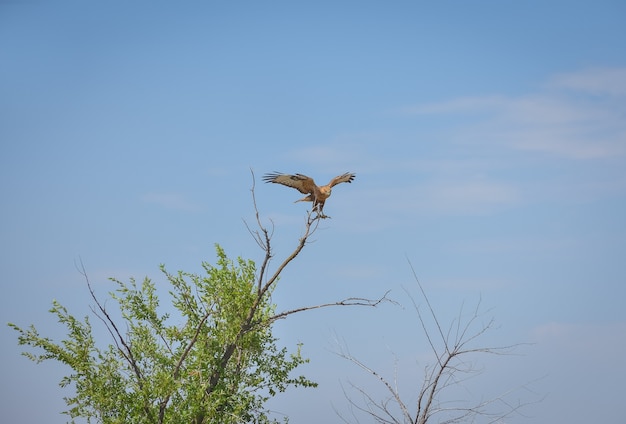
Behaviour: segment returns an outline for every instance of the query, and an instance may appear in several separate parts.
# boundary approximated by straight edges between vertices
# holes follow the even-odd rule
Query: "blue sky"
[[[471,399],[518,388],[512,397],[526,403],[542,398],[505,423],[617,422],[623,419],[626,341],[626,50],[626,5],[619,1],[351,2],[149,2],[90,4],[78,2],[12,2],[0,2],[0,266],[3,270],[0,321],[35,325],[45,334],[59,338],[64,333],[47,312],[54,298],[81,317],[89,312],[88,292],[74,264],[80,257],[101,296],[111,288],[106,278],[150,277],[166,290],[158,265],[199,273],[201,261],[214,261],[214,243],[222,245],[231,257],[263,258],[242,220],[252,222],[251,175],[274,171],[308,174],[322,184],[344,171],[356,172],[356,181],[336,187],[324,210],[333,218],[322,223],[312,242],[284,276],[273,298],[281,309],[339,300],[348,296],[378,297],[388,290],[405,308],[386,305],[376,309],[337,308],[299,314],[276,325],[276,333],[287,347],[302,341],[311,363],[302,369],[321,386],[314,390],[294,390],[276,398],[270,406],[296,423],[340,422],[334,410],[349,411],[341,389],[355,383],[382,400],[387,395],[379,383],[336,355],[338,339],[354,355],[392,380],[397,366],[399,386],[410,403],[420,380],[419,373],[430,357],[405,288],[420,303],[409,260],[444,323],[480,300],[486,319],[493,317],[498,325],[484,337],[485,346],[527,342],[515,356],[474,358],[484,373],[464,385]],[[6,421],[63,423],[64,393],[56,384],[67,370],[54,363],[35,365],[20,355],[14,331],[2,329],[2,411]],[[290,252],[300,234],[308,205],[291,203],[301,195],[288,188],[257,183],[256,197],[263,218],[275,223],[274,245],[277,259]]]

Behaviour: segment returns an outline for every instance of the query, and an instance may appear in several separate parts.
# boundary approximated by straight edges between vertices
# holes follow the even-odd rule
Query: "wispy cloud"
[[[574,159],[594,159],[626,155],[626,120],[624,116],[626,109],[626,68],[589,70],[555,76],[541,91],[515,97],[494,95],[459,98],[437,103],[416,105],[405,109],[405,112],[422,115],[437,114],[472,116],[476,117],[471,124],[457,126],[453,134],[456,142],[486,144],[526,151],[547,153]]]
[[[154,204],[167,209],[190,212],[197,211],[199,208],[185,197],[185,196],[179,193],[148,193],[141,196],[141,200],[144,202]]]
[[[612,322],[601,324],[578,324],[554,321],[545,323],[534,328],[531,333],[533,340],[550,345],[565,352],[574,351],[580,354],[594,355],[601,359],[607,359],[607,352],[611,352],[615,355],[620,356],[620,352],[623,352],[626,347],[626,326],[626,322]]]
[[[580,246],[580,242],[574,238],[561,238],[534,236],[512,238],[508,237],[483,238],[480,240],[471,239],[463,240],[455,240],[449,247],[452,251],[463,254],[484,254],[488,255],[500,253],[523,254],[521,253],[531,251],[547,255]]]
[[[448,290],[453,290],[457,292],[464,290],[481,291],[485,291],[501,289],[514,286],[515,282],[509,279],[494,277],[436,277],[436,276],[429,279],[429,283],[436,287]]]
[[[569,89],[575,91],[589,93],[595,95],[626,96],[626,68],[595,68],[573,73],[560,74],[554,77],[549,83],[555,87]]]
[[[507,98],[500,96],[489,95],[491,96],[469,97],[463,97],[432,103],[420,104],[408,107],[402,109],[402,112],[410,114],[447,114],[472,112],[477,113],[487,111],[491,111],[500,107],[508,102]]]
[[[291,151],[286,155],[286,159],[291,162],[301,163],[310,169],[321,172],[328,173],[328,179],[332,178],[338,173],[353,171],[355,166],[367,160],[366,155],[354,144],[354,140],[335,140],[331,143],[308,146]],[[310,171],[286,170],[283,172],[312,172]],[[328,181],[318,181],[325,184]],[[315,174],[310,176],[315,178]]]
[[[401,113],[411,121],[416,116],[416,124],[390,134],[365,133],[339,136],[327,143],[308,146],[288,152],[285,157],[288,161],[316,167],[314,171],[298,170],[293,172],[320,172],[312,176],[324,183],[324,172],[328,177],[348,169],[357,173],[355,184],[340,194],[347,203],[366,206],[368,225],[354,221],[354,225],[371,231],[384,226],[411,223],[417,216],[490,215],[507,209],[542,201],[560,199],[575,201],[622,193],[626,187],[622,164],[626,155],[626,68],[588,70],[554,76],[533,92],[512,96],[500,94],[455,98],[440,102],[418,104],[404,109]],[[422,124],[430,122],[432,117],[438,125],[425,131]],[[383,219],[372,221],[372,215],[378,217],[394,216],[394,221]],[[331,207],[339,208],[340,202],[331,198]]]
[[[451,215],[482,215],[491,213],[496,209],[506,208],[515,204],[520,201],[520,194],[516,187],[510,184],[484,178],[460,179],[427,179],[422,182],[382,189],[371,189],[364,193],[360,190],[341,195],[349,200],[353,198],[364,198],[373,199],[373,207],[381,211],[381,214],[393,216],[405,215],[409,217],[444,214]]]

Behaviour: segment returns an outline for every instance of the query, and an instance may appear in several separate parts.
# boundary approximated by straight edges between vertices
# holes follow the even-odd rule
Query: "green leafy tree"
[[[73,386],[75,395],[64,398],[69,408],[65,413],[73,419],[84,418],[89,422],[112,423],[275,423],[264,405],[268,399],[292,386],[315,387],[316,383],[303,376],[292,377],[295,368],[309,361],[301,356],[300,345],[291,353],[277,345],[277,340],[272,334],[272,323],[292,314],[321,307],[354,305],[375,306],[387,297],[376,300],[350,298],[337,302],[296,308],[278,313],[270,298],[282,271],[301,251],[316,228],[319,218],[308,215],[303,234],[293,252],[269,275],[268,268],[273,255],[270,243],[270,232],[261,224],[252,187],[252,193],[259,230],[250,232],[265,254],[259,270],[253,261],[241,259],[231,260],[218,245],[216,266],[203,262],[204,275],[181,272],[172,274],[160,267],[171,286],[172,315],[161,311],[155,285],[148,277],[139,284],[133,279],[126,283],[113,279],[117,289],[109,294],[120,307],[115,317],[97,297],[82,265],[81,269],[94,304],[92,311],[108,331],[112,340],[104,349],[96,342],[89,317],[79,320],[56,300],[50,310],[67,329],[67,337],[59,343],[41,335],[33,325],[25,328],[9,323],[19,334],[18,344],[35,348],[42,353],[23,352],[32,361],[56,360],[70,367],[73,372],[61,380],[60,386]]]
[[[60,344],[41,336],[33,325],[26,329],[8,324],[19,332],[19,343],[44,350],[39,354],[25,352],[26,356],[37,362],[52,358],[67,365],[74,371],[60,382],[62,387],[74,383],[76,396],[66,398],[71,418],[82,417],[104,423],[126,423],[131,422],[164,423],[219,422],[227,423],[254,422],[270,422],[263,405],[268,398],[292,385],[310,387],[316,384],[304,377],[289,377],[297,366],[307,362],[301,355],[299,348],[289,355],[286,348],[279,348],[271,332],[274,310],[268,295],[259,297],[255,277],[255,264],[251,261],[229,259],[218,245],[216,267],[204,262],[205,276],[183,273],[171,274],[161,267],[171,286],[172,303],[179,316],[173,317],[159,311],[159,301],[154,284],[148,277],[139,285],[134,279],[127,283],[114,280],[118,288],[109,295],[117,302],[126,329],[123,333],[110,314],[96,298],[89,283],[90,291],[96,303],[95,313],[104,323],[115,342],[103,349],[97,347],[89,317],[79,321],[55,300],[51,311],[67,329],[67,337]]]

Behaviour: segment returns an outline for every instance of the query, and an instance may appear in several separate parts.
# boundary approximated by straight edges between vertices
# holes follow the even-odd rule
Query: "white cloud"
[[[551,84],[555,87],[573,90],[574,91],[584,92],[596,95],[626,96],[626,68],[596,68],[578,72],[561,74],[556,76],[551,80]]]
[[[506,206],[515,203],[519,200],[519,195],[515,187],[505,183],[488,180],[488,179],[481,178],[476,179],[457,181],[441,181],[428,187],[425,191],[425,198],[433,209],[444,211],[457,211],[463,214],[481,214],[486,212],[496,206]]]
[[[626,125],[619,113],[615,111],[613,102],[600,99],[575,99],[553,94],[539,94],[509,100],[507,104],[501,105],[499,110],[495,111],[491,122],[484,123],[482,136],[494,142],[501,140],[509,146],[521,150],[550,153],[560,156],[579,159],[593,159],[625,154],[626,141]]]
[[[621,166],[626,155],[626,96],[621,95],[626,79],[626,69],[605,69],[558,75],[534,92],[514,96],[494,95],[455,98],[441,102],[419,104],[402,112],[418,118],[415,128],[386,134],[366,133],[338,136],[327,143],[308,146],[291,151],[285,156],[289,161],[315,167],[316,171],[293,170],[306,173],[310,171],[319,183],[344,170],[356,171],[357,179],[352,187],[341,188],[341,202],[335,196],[328,205],[337,209],[343,204],[362,205],[362,221],[355,215],[353,227],[371,231],[393,225],[404,225],[421,216],[446,215],[487,215],[533,202],[566,198],[576,201],[623,192],[626,183]],[[437,121],[434,127],[423,129],[430,121]],[[394,221],[382,218],[393,215]]]
[[[470,290],[475,291],[485,291],[510,287],[513,287],[516,283],[511,280],[503,278],[493,277],[439,277],[435,276],[429,279],[429,283],[436,287],[444,289],[453,290],[457,293]]]
[[[544,91],[515,97],[495,96],[484,96],[460,98],[438,103],[418,105],[406,110],[414,114],[462,114],[466,117],[479,114],[472,124],[459,124],[451,131],[454,142],[507,147],[523,151],[548,153],[567,158],[586,159],[609,158],[626,154],[626,69],[602,69],[556,76]]]
[[[377,280],[385,276],[385,271],[383,267],[376,265],[364,265],[356,266],[352,265],[348,265],[337,268],[334,272],[339,277],[350,280],[356,280],[361,282],[374,279]]]
[[[520,254],[530,251],[547,255],[580,246],[580,242],[574,238],[558,238],[550,237],[526,236],[528,237],[504,238],[483,238],[479,240],[472,239],[464,240],[457,240],[449,246],[455,252],[466,254],[471,253],[475,254],[478,253],[486,255],[505,252],[507,253]]]
[[[290,164],[295,162],[298,167],[303,163],[306,169],[276,170],[280,172],[298,172],[306,174],[320,181],[315,181],[321,184],[325,184],[338,173],[349,172],[353,171],[367,159],[360,147],[351,141],[344,139],[339,140],[334,140],[327,144],[312,145],[290,151],[285,157]],[[317,175],[309,175],[315,173]],[[316,173],[324,173],[321,175]]]
[[[169,209],[189,212],[198,210],[198,207],[191,202],[183,195],[179,193],[147,193],[140,197],[143,202],[150,203]]]
[[[612,352],[621,358],[621,354],[626,348],[626,322],[613,322],[602,324],[579,324],[559,322],[548,322],[534,328],[531,333],[533,340],[564,352],[576,352],[580,355],[596,355],[598,360],[607,359],[607,352]]]
[[[374,200],[376,207],[382,209],[384,213],[392,212],[395,216],[399,212],[411,217],[435,214],[468,215],[481,215],[489,213],[495,208],[507,207],[517,203],[520,199],[520,192],[512,185],[483,178],[464,179],[442,179],[426,180],[422,183],[381,190],[375,189],[368,191],[367,197]],[[360,195],[350,193],[345,196]]]
[[[508,103],[508,99],[501,96],[479,96],[475,97],[462,97],[435,103],[421,104],[409,107],[403,109],[403,112],[411,114],[443,114],[475,112],[490,111]]]
[[[336,147],[333,147],[325,145],[314,145],[312,146],[308,146],[292,152],[291,152],[288,157],[305,162],[312,163],[335,161],[340,157],[345,156],[346,153]]]
[[[341,201],[335,200],[332,204],[328,204],[326,209],[340,212],[328,212],[332,215],[350,216],[350,219],[343,223],[343,228],[360,233],[369,233],[392,227],[410,228],[416,223],[422,222],[422,217],[461,216],[488,216],[516,205],[523,201],[521,193],[514,185],[485,178],[462,179],[460,175],[458,179],[425,179],[421,182],[401,185],[388,188],[364,188],[356,186],[351,190],[341,194]]]
[[[534,340],[549,340],[555,337],[561,337],[568,336],[572,331],[572,326],[563,323],[555,322],[549,322],[540,325],[532,330],[532,335]]]

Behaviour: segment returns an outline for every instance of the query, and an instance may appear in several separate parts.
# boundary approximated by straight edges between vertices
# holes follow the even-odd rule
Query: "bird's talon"
[[[295,202],[305,201],[309,201],[313,202],[313,208],[312,212],[317,212],[315,219],[328,219],[332,217],[325,215],[322,211],[326,199],[331,196],[331,188],[340,183],[351,183],[355,176],[354,174],[348,173],[335,177],[325,186],[320,187],[316,186],[313,179],[301,174],[289,175],[291,174],[281,174],[276,172],[263,175],[263,181],[270,183],[278,183],[296,189],[301,193],[308,194],[303,198]]]

